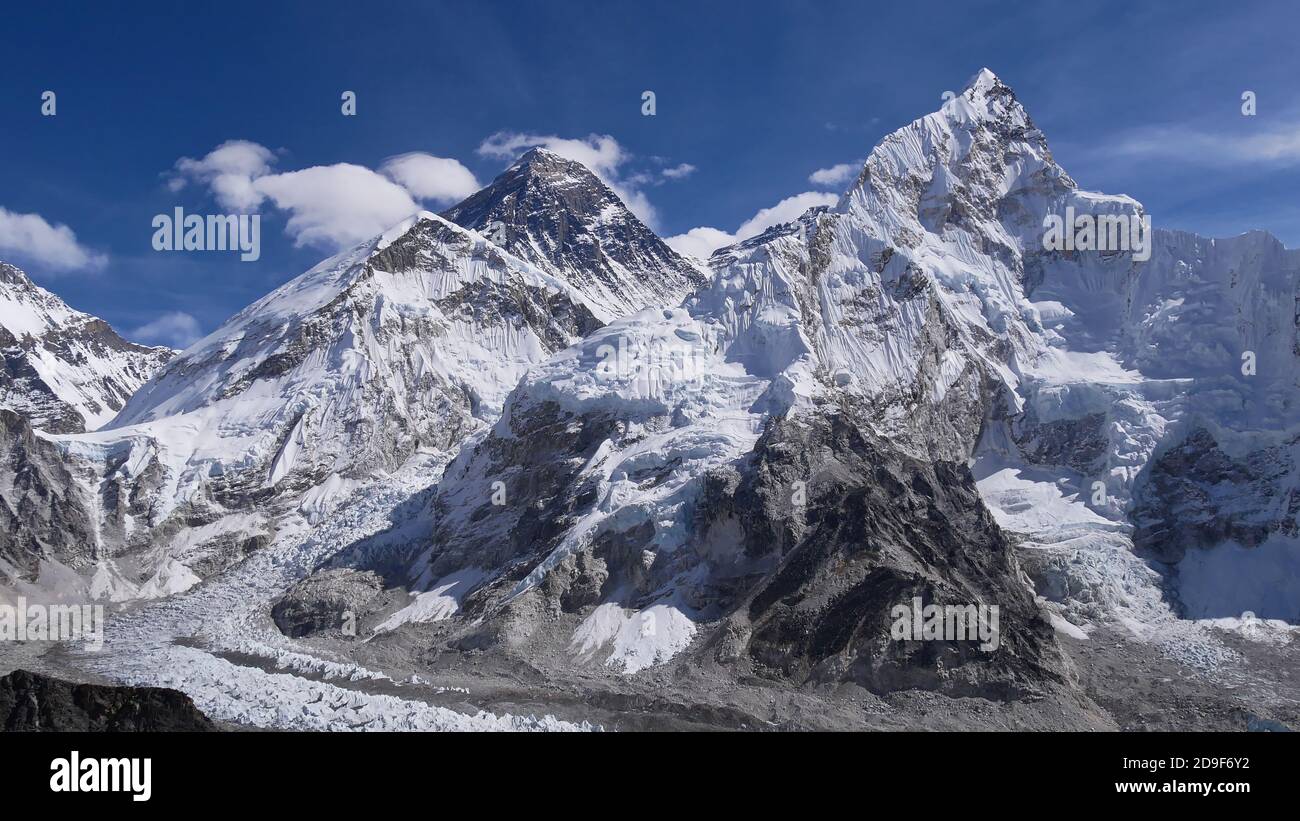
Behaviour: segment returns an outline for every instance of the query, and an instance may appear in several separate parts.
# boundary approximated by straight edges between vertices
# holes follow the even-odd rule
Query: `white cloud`
[[[441,205],[455,203],[481,187],[473,173],[456,159],[438,157],[422,152],[411,152],[388,158],[376,171],[350,162],[283,172],[275,170],[276,153],[249,140],[229,140],[200,159],[185,157],[177,161],[167,184],[171,191],[179,191],[192,181],[206,186],[221,207],[240,212],[255,212],[269,204],[288,213],[286,229],[298,245],[315,245],[332,249],[343,248],[372,237],[420,210],[419,200]],[[690,176],[696,168],[684,162],[655,171],[629,171],[632,156],[612,136],[595,134],[582,139],[504,131],[489,136],[477,149],[480,156],[512,160],[529,148],[540,146],[583,164],[614,191],[635,215],[653,229],[658,229],[658,213],[647,197],[646,188]]]
[[[154,320],[130,332],[129,337],[146,344],[160,344],[182,349],[187,347],[203,336],[199,323],[191,314],[175,311],[166,313]]]
[[[253,179],[268,174],[275,155],[264,146],[247,140],[231,140],[221,144],[202,159],[182,158],[174,164],[178,175],[169,181],[169,187],[175,192],[184,186],[186,178],[196,179],[208,185],[219,203],[224,207],[239,211],[257,209],[263,197],[253,186]]]
[[[660,227],[660,218],[657,210],[650,202],[648,197],[644,191],[625,188],[616,184],[609,185],[633,214],[652,230],[657,232]]]
[[[477,150],[481,155],[497,159],[512,160],[528,149],[540,146],[568,159],[580,162],[607,183],[612,179],[617,179],[620,166],[629,158],[616,139],[608,135],[593,134],[584,139],[561,138],[557,136],[501,131],[486,138]]]
[[[256,212],[269,202],[288,214],[286,229],[297,245],[313,245],[333,249],[344,248],[373,237],[421,209],[416,199],[440,203],[454,202],[474,192],[479,186],[473,174],[459,162],[417,151],[392,157],[377,171],[356,164],[341,163],[282,172],[274,172],[275,152],[248,140],[231,140],[222,144],[201,159],[181,158],[175,165],[175,175],[167,181],[171,191],[179,191],[191,180],[205,185],[221,207],[241,212]]]
[[[455,159],[442,158],[421,152],[412,152],[388,158],[379,169],[382,174],[405,188],[416,198],[444,204],[451,204],[462,200],[477,191],[481,186],[471,171]]]
[[[773,206],[762,209],[740,226],[736,233],[737,237],[742,240],[756,235],[773,226],[795,220],[810,208],[821,206],[830,206],[838,203],[839,195],[823,192],[805,192],[784,199]]]
[[[263,176],[253,181],[256,191],[268,197],[277,207],[291,213],[285,229],[294,237],[297,245],[347,247],[373,237],[421,209],[406,189],[366,167],[345,163],[326,166],[316,166],[297,171]]]
[[[81,244],[72,229],[63,224],[51,224],[38,214],[31,213],[23,214],[11,212],[0,206],[0,252],[16,254],[55,271],[65,271],[83,269],[96,270],[102,268],[107,262],[106,255],[95,253]]]
[[[816,185],[827,186],[844,185],[855,177],[863,163],[847,163],[837,164],[827,168],[818,169],[808,176],[808,181]]]
[[[711,227],[696,227],[682,234],[669,237],[664,240],[668,245],[681,254],[706,260],[717,249],[733,243],[737,240],[736,235]]]
[[[679,235],[666,238],[665,242],[680,253],[705,260],[717,249],[752,237],[775,225],[795,220],[811,207],[833,205],[840,199],[837,195],[824,192],[804,192],[781,200],[775,205],[761,210],[744,222],[734,233],[711,227],[698,227]]]
[[[615,192],[631,212],[653,229],[657,229],[659,222],[658,214],[642,187],[653,179],[647,174],[625,174],[623,167],[632,158],[612,136],[592,134],[584,139],[563,138],[558,136],[501,131],[486,138],[477,150],[479,154],[491,158],[512,160],[528,149],[540,146],[568,159],[582,163]]]
[[[697,170],[695,166],[688,163],[682,163],[673,167],[664,169],[661,173],[665,177],[672,180],[683,179],[689,176]]]

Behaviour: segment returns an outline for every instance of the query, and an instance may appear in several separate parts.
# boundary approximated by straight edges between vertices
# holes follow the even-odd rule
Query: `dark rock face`
[[[1089,414],[1077,419],[1063,419],[1045,423],[1038,422],[1031,413],[1014,420],[1013,434],[1024,458],[1031,463],[1042,465],[1066,465],[1084,475],[1092,475],[1104,464],[1108,443],[1104,428],[1106,416],[1099,413]]]
[[[576,480],[583,464],[609,436],[615,435],[620,423],[612,419],[586,420],[580,425],[552,404],[545,404],[522,418],[511,418],[511,427],[522,434],[512,438],[489,436],[460,458],[465,461],[482,460],[491,466],[486,475],[504,483],[506,499],[530,499],[528,505],[493,505],[491,489],[465,480],[434,500],[433,543],[443,547],[431,561],[430,572],[436,578],[470,565],[508,568],[497,584],[521,580],[583,507],[595,500]],[[467,520],[448,514],[464,504],[474,509]]]
[[[27,420],[12,410],[0,408],[0,558],[16,567],[24,574],[35,575],[42,556],[67,562],[76,559],[88,544],[93,544],[93,522],[57,447],[36,435]]]
[[[12,732],[188,732],[213,731],[217,728],[184,693],[166,688],[143,688],[77,684],[18,669],[0,679],[0,729]]]
[[[1224,452],[1209,431],[1198,427],[1181,444],[1165,453],[1151,466],[1149,477],[1137,495],[1130,519],[1135,523],[1134,544],[1166,562],[1178,562],[1189,548],[1207,548],[1230,540],[1254,548],[1276,533],[1294,537],[1300,529],[1300,493],[1294,484],[1296,466],[1290,453],[1300,439],[1283,446],[1264,448],[1235,459]]]
[[[582,337],[602,327],[585,305],[573,301],[563,294],[548,294],[522,286],[506,287],[484,280],[469,284],[436,303],[447,317],[472,321],[485,325],[492,321],[509,321],[517,326],[526,326],[532,329],[551,350],[563,350],[574,337]]]
[[[103,464],[87,465],[41,434],[80,433],[122,408],[129,397],[176,353],[168,348],[152,348],[127,342],[101,319],[75,311],[56,296],[35,285],[20,269],[0,262],[0,304],[13,307],[13,313],[0,318],[12,327],[0,326],[0,558],[7,575],[34,581],[43,558],[79,569],[122,549],[131,526],[152,517],[146,497],[163,478],[156,464],[129,481],[120,470],[130,454],[120,447]]]
[[[535,336],[543,353],[560,350],[601,326],[590,310],[568,289],[550,286],[503,251],[444,221],[429,216],[349,271],[337,294],[314,309],[285,317],[249,309],[250,323],[229,346],[201,347],[170,362],[109,427],[141,426],[101,449],[70,449],[63,455],[47,440],[20,433],[17,420],[0,421],[0,521],[9,526],[0,536],[0,555],[31,576],[42,557],[52,557],[80,571],[100,558],[152,560],[184,531],[219,522],[234,512],[265,514],[265,518],[207,538],[187,549],[184,565],[203,577],[227,568],[272,539],[281,515],[298,507],[296,494],[326,482],[333,473],[345,478],[369,478],[376,470],[394,470],[419,450],[454,448],[495,415],[500,396],[482,396],[484,383],[436,366],[444,352],[453,359],[466,329],[487,339]],[[166,460],[171,443],[153,439],[156,404],[183,393],[187,412],[224,399],[238,400],[257,383],[293,379],[297,375],[333,392],[331,400],[306,410],[296,387],[283,392],[284,412],[271,421],[256,420],[275,440],[254,459],[231,455],[205,464],[187,463],[176,476],[177,462]],[[490,275],[468,278],[421,294],[435,310],[394,308],[407,296],[384,290],[392,278],[410,284],[440,282],[471,262],[489,269]],[[350,349],[359,335],[373,343],[366,355],[380,358],[377,377],[353,382],[339,376],[338,351]],[[193,483],[199,489],[178,502],[168,496],[172,489]],[[195,384],[215,386],[210,394],[185,390]],[[277,463],[286,452],[292,466],[277,473]],[[233,417],[238,417],[240,402],[231,402]],[[228,422],[232,430],[250,422]]]
[[[14,335],[0,326],[0,396],[9,404],[21,407],[26,416],[48,431],[58,433],[76,433],[85,431],[84,421],[75,409],[63,402],[46,383],[32,365],[27,350]]]
[[[559,275],[578,288],[595,285],[609,292],[627,313],[648,305],[674,305],[705,281],[702,274],[639,221],[604,183],[583,166],[544,149],[533,149],[489,186],[442,214],[446,219],[481,233],[506,250],[548,272]]]
[[[384,587],[381,578],[373,572],[348,569],[330,569],[310,576],[298,582],[276,601],[271,612],[273,620],[284,635],[297,638],[325,631],[346,631],[350,619],[355,620]]]
[[[125,449],[111,455],[106,464],[89,466],[69,458],[57,444],[37,434],[26,418],[13,410],[0,408],[0,557],[30,582],[36,579],[41,559],[53,560],[74,569],[84,569],[103,557],[119,556],[148,546],[147,532],[132,542],[127,535],[131,524],[155,523],[156,492],[166,477],[155,458],[136,477],[126,478],[120,469],[130,454]],[[157,537],[168,538],[182,526],[202,524],[202,510],[187,504]]]
[[[1070,679],[1050,625],[1040,613],[1006,538],[991,518],[965,465],[916,459],[854,422],[860,410],[829,407],[795,420],[776,417],[745,460],[702,476],[702,494],[689,521],[691,540],[676,552],[654,553],[651,523],[603,533],[550,569],[530,594],[513,599],[509,592],[538,566],[597,499],[576,474],[607,438],[622,436],[618,419],[571,417],[551,407],[512,422],[513,437],[487,437],[471,456],[505,484],[508,497],[533,500],[524,509],[494,506],[473,482],[437,499],[430,576],[438,577],[470,565],[502,568],[499,576],[469,594],[462,603],[465,630],[452,644],[462,648],[501,647],[512,653],[535,644],[566,614],[582,619],[601,601],[617,600],[630,607],[648,606],[674,584],[681,603],[696,614],[701,633],[679,661],[690,666],[724,666],[734,675],[778,679],[800,686],[852,681],[876,693],[915,688],[996,699],[1031,697]],[[925,605],[998,606],[998,647],[982,650],[978,639],[898,640],[891,635],[895,606],[910,606],[914,597]],[[467,519],[442,515],[468,503],[475,512]],[[647,486],[660,479],[649,474],[640,478]]]
[[[755,673],[806,683],[852,681],[878,693],[915,688],[994,698],[1017,698],[1066,680],[1065,670],[1051,630],[1022,581],[1011,547],[983,504],[965,465],[914,460],[858,426],[846,415],[834,413],[808,421],[777,420],[756,444],[753,466],[733,493],[715,491],[695,519],[700,526],[724,514],[741,524],[745,553],[774,559],[775,568],[754,581],[729,617],[723,634],[742,637],[743,652]],[[982,651],[975,640],[897,640],[891,636],[894,606],[908,605],[917,596],[924,605],[995,605],[999,607],[998,648]],[[802,509],[792,501],[791,487],[805,481],[807,497]],[[720,660],[727,659],[727,642],[713,642]]]

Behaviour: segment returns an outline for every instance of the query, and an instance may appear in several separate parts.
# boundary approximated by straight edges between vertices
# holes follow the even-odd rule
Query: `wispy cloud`
[[[386,159],[377,170],[351,163],[314,166],[296,170],[277,170],[278,153],[251,140],[229,140],[199,159],[184,157],[176,161],[166,183],[172,191],[180,191],[193,183],[204,187],[221,207],[238,212],[257,212],[269,204],[287,214],[286,229],[298,246],[311,245],[334,249],[351,246],[377,234],[421,209],[421,204],[445,206],[466,198],[481,187],[477,177],[459,161],[422,152],[409,152]],[[697,169],[688,162],[649,171],[629,171],[630,154],[611,136],[594,134],[582,139],[504,131],[489,136],[477,149],[480,156],[512,160],[529,148],[539,145],[583,164],[613,189],[636,215],[653,228],[658,227],[658,214],[646,195],[647,188],[688,177]]]
[[[814,185],[827,186],[841,186],[846,184],[856,176],[862,168],[864,161],[859,161],[852,163],[843,163],[816,170],[809,175],[808,181]]]
[[[1248,165],[1287,167],[1300,165],[1300,120],[1292,119],[1283,123],[1271,124],[1251,118],[1242,118],[1244,122],[1240,128],[1230,133],[1196,129],[1192,127],[1154,126],[1137,129],[1121,134],[1117,139],[1097,147],[1097,151],[1113,156],[1172,161],[1189,164],[1214,167]]]
[[[684,179],[692,174],[697,170],[694,165],[687,163],[681,163],[672,167],[663,169],[661,173],[663,177],[671,180]]]
[[[614,137],[607,135],[592,134],[585,138],[577,139],[504,130],[492,134],[481,143],[478,149],[479,154],[493,159],[513,160],[530,148],[543,147],[564,157],[581,163],[608,183],[609,179],[618,179],[620,168],[630,157]]]
[[[103,268],[107,261],[107,256],[91,250],[78,241],[74,231],[65,224],[52,224],[39,214],[31,213],[14,213],[0,206],[0,252],[16,255],[24,261],[30,261],[53,271],[62,272],[76,270],[97,270]]]
[[[875,129],[880,123],[880,117],[872,117],[867,120],[862,122],[844,123],[840,122],[828,121],[823,124],[824,129],[829,132],[866,132]]]
[[[203,336],[199,323],[192,315],[179,311],[164,313],[156,319],[129,332],[128,337],[146,344],[160,344],[180,349],[185,348]]]

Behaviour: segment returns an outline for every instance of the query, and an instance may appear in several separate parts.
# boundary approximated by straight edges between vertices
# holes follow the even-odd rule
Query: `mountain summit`
[[[596,315],[604,321],[653,305],[675,305],[705,281],[701,273],[644,225],[605,183],[580,163],[543,148],[533,148],[485,188],[442,214],[446,219],[479,232],[509,252],[570,283],[596,302]]]

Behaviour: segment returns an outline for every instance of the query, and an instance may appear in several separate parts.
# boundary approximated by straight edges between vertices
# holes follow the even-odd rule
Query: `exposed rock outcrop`
[[[188,696],[176,690],[150,687],[123,687],[74,683],[22,670],[17,670],[0,678],[0,729],[11,732],[174,732],[212,731],[218,729],[194,704]]]
[[[273,620],[284,635],[295,638],[326,631],[355,635],[355,627],[358,616],[365,611],[367,606],[382,590],[383,580],[375,573],[345,569],[329,569],[305,578],[291,588],[274,603],[271,612]]]

